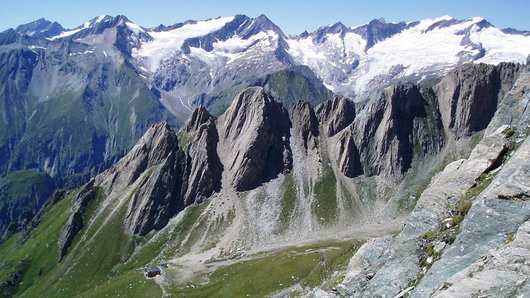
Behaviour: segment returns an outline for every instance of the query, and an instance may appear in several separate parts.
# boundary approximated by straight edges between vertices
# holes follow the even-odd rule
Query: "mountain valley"
[[[0,114],[0,235],[0,296],[93,297],[124,295],[134,297],[270,296],[275,297],[442,297],[486,295],[493,297],[522,297],[530,292],[530,203],[529,158],[530,135],[530,35],[526,32],[496,28],[481,17],[461,21],[448,17],[408,23],[386,23],[382,18],[357,27],[347,27],[340,23],[296,36],[288,36],[264,15],[254,18],[240,15],[145,29],[123,16],[100,16],[72,30],[42,19],[0,33]],[[144,266],[159,266],[163,274],[144,278]]]

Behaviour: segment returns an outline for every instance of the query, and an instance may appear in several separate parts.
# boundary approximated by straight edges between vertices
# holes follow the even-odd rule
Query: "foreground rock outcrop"
[[[433,178],[430,184],[422,194],[400,233],[387,245],[380,241],[368,242],[351,261],[350,273],[339,290],[343,295],[357,297],[381,297],[410,295],[410,297],[437,297],[474,296],[483,293],[496,297],[514,297],[527,293],[530,288],[527,279],[530,269],[526,261],[530,255],[530,247],[528,239],[528,219],[530,212],[530,165],[529,161],[530,143],[530,110],[526,109],[530,99],[525,95],[530,89],[530,68],[524,67],[515,83],[502,83],[503,87],[514,85],[505,94],[488,125],[483,138],[475,147],[468,158],[455,161],[446,166],[444,170]],[[470,118],[456,118],[454,122],[444,122],[444,126],[461,137],[480,126]],[[479,69],[495,72],[493,67],[478,65]],[[520,66],[509,65],[504,67],[517,70]],[[477,112],[471,108],[468,112],[474,117]],[[469,100],[483,100],[472,96]],[[509,79],[512,75],[500,76]],[[366,251],[371,252],[367,260]],[[442,80],[441,85],[448,84]]]
[[[479,293],[487,293],[497,297],[514,297],[528,293],[529,285],[527,277],[530,270],[527,257],[530,253],[527,230],[530,211],[530,132],[530,110],[526,109],[530,102],[527,93],[530,89],[530,68],[525,66],[510,92],[506,94],[486,131],[503,132],[508,143],[505,150],[505,157],[497,160],[496,167],[486,169],[491,172],[489,185],[473,199],[473,204],[461,224],[461,230],[453,244],[444,250],[439,260],[435,262],[418,284],[414,296],[434,295],[436,297],[447,297],[458,291],[475,295]],[[499,140],[484,144],[488,148],[500,147]],[[477,157],[482,153],[469,158]]]

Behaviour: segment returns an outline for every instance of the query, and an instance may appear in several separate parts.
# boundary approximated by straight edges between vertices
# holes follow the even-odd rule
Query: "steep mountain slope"
[[[122,16],[100,16],[72,30],[57,29],[52,37],[48,22],[40,21],[0,33],[0,115],[0,171],[5,174],[22,169],[37,169],[48,174],[16,172],[1,181],[10,198],[0,200],[1,226],[30,223],[28,228],[4,239],[0,246],[0,288],[2,296],[47,296],[158,295],[323,295],[342,280],[339,293],[357,296],[397,295],[403,289],[417,295],[490,290],[504,297],[527,290],[524,277],[528,270],[517,254],[526,254],[527,186],[528,66],[511,63],[488,65],[466,61],[522,61],[527,52],[528,34],[498,29],[480,18],[461,21],[445,18],[387,25],[382,19],[351,29],[339,23],[298,37],[288,37],[264,15],[254,19],[242,16],[188,22],[146,30]],[[164,263],[163,275],[151,280],[142,279],[141,266]],[[82,187],[47,198],[55,185],[69,186],[93,178]],[[321,81],[339,93],[357,95],[356,101],[327,91]],[[476,274],[491,281],[466,284]],[[512,261],[489,252],[504,252],[518,261]],[[432,47],[442,41],[447,47]],[[213,116],[202,103],[214,109]]]
[[[319,286],[329,290],[347,276],[339,290],[352,295],[396,294],[413,283],[430,292],[438,288],[446,278],[477,261],[483,250],[472,249],[471,255],[457,261],[451,256],[466,253],[458,248],[473,245],[476,232],[495,245],[524,222],[526,185],[515,168],[524,167],[527,112],[523,107],[527,103],[528,68],[513,64],[499,65],[488,71],[485,65],[469,64],[455,70],[432,88],[409,84],[392,86],[374,93],[368,102],[359,106],[342,96],[321,104],[315,109],[307,102],[297,102],[289,112],[260,87],[249,88],[238,94],[224,114],[215,119],[204,107],[198,108],[179,132],[172,131],[166,123],[153,125],[125,157],[83,187],[66,195],[40,215],[40,222],[27,238],[17,233],[0,245],[0,251],[5,257],[0,271],[3,291],[31,296],[41,292],[51,296],[96,295],[128,292],[129,283],[137,293],[161,295],[150,281],[142,280],[140,266],[164,263],[163,275],[154,279],[165,293],[178,295],[198,293],[220,294],[219,283],[224,279],[228,288],[237,291],[231,279],[246,283],[261,271],[248,269],[263,263],[290,268],[291,276],[264,279],[262,287],[250,289],[245,293],[266,294],[313,293]],[[459,100],[471,103],[482,98],[480,90],[506,90],[493,119],[483,134],[467,129],[472,122],[463,122],[459,130],[444,125],[442,103],[454,97],[449,87],[466,83],[472,92],[464,92]],[[481,230],[489,220],[487,211],[499,201],[503,201],[497,214],[512,214],[511,219],[498,226],[495,237]],[[485,183],[521,183],[522,194],[503,192],[516,186],[507,186],[485,208],[476,194],[496,190]],[[469,104],[450,113],[449,119],[463,119],[482,111],[480,105]],[[55,258],[51,261],[34,248],[47,245],[53,249]],[[304,258],[304,250],[315,253],[327,261],[319,262]],[[354,267],[373,251],[378,251],[364,268]],[[400,221],[412,210],[403,229],[395,238],[390,237],[401,229]],[[363,241],[382,235],[386,237],[368,242],[355,254]],[[475,79],[457,74],[473,72]],[[510,150],[516,153],[506,162]],[[87,270],[86,263],[98,263]],[[36,278],[33,283],[17,283]],[[505,73],[501,77],[490,73]],[[444,266],[454,268],[446,272]]]
[[[234,17],[219,18],[202,21],[190,21],[165,28],[159,28],[144,31],[153,37],[152,41],[142,43],[138,49],[133,51],[133,64],[137,65],[139,70],[156,86],[166,92],[173,98],[166,101],[171,106],[182,104],[191,111],[195,100],[211,93],[215,94],[223,90],[228,89],[235,85],[246,84],[266,74],[283,69],[292,65],[290,59],[285,50],[285,36],[281,30],[263,15],[253,19],[245,16],[238,15]]]
[[[529,53],[530,37],[524,32],[499,29],[480,17],[459,21],[448,16],[408,23],[386,23],[384,19],[374,20],[367,24],[355,27],[347,27],[340,23],[327,27],[322,27],[310,34],[306,32],[298,36],[288,37],[264,15],[253,18],[241,15],[198,21],[191,21],[148,29],[142,27],[122,16],[112,17],[103,15],[88,21],[76,28],[60,30],[59,34],[51,36],[46,26],[51,26],[48,21],[42,20],[20,26],[16,32],[22,35],[45,37],[52,40],[72,40],[88,43],[98,43],[107,30],[115,28],[118,33],[116,45],[139,74],[161,91],[162,102],[171,112],[189,114],[198,103],[211,103],[220,93],[237,85],[245,85],[264,75],[296,65],[307,65],[331,90],[341,95],[356,96],[361,101],[371,91],[396,80],[419,81],[434,77],[440,77],[455,66],[472,61],[494,64],[501,62],[523,62]]]
[[[30,168],[39,169],[59,178],[79,173],[88,174],[92,171],[96,172],[112,163],[134,144],[150,124],[166,119],[174,119],[159,102],[156,95],[141,79],[128,64],[115,46],[115,35],[109,34],[107,43],[92,45],[64,40],[57,42],[42,42],[43,47],[36,47],[24,40],[3,46],[0,50],[0,58],[3,62],[0,71],[3,83],[0,87],[3,120],[0,125],[1,136],[0,141],[1,160],[0,172],[5,173],[15,170]]]
[[[261,73],[275,71],[295,64],[309,66],[328,88],[337,93],[362,98],[368,93],[394,80],[404,78],[417,82],[428,77],[439,77],[457,65],[473,61],[496,64],[502,61],[522,63],[529,53],[530,39],[526,35],[498,29],[480,17],[467,20],[457,20],[447,16],[410,23],[387,23],[383,20],[374,20],[365,25],[349,28],[340,23],[327,27],[323,27],[310,34],[306,33],[296,37],[287,37],[264,16],[253,19],[243,16],[237,16],[196,22],[192,21],[165,28],[144,31],[155,39],[144,43],[132,54],[136,63],[157,86],[175,95],[189,108],[194,97],[202,93],[209,93],[244,81]],[[198,69],[202,75],[198,78],[192,77],[186,69]],[[441,43],[447,46],[438,47]]]
[[[365,25],[349,28],[340,23],[294,37],[288,37],[264,15],[255,18],[239,15],[200,21],[188,21],[170,26],[145,29],[122,17],[113,18],[102,16],[92,20],[75,29],[66,31],[52,38],[78,39],[100,33],[117,19],[123,18],[130,38],[123,39],[123,45],[140,74],[162,91],[165,105],[171,110],[193,110],[194,105],[206,98],[215,99],[217,94],[236,85],[244,85],[263,75],[295,65],[306,65],[333,91],[339,94],[358,97],[361,101],[369,92],[396,80],[420,81],[432,77],[440,77],[455,66],[472,61],[494,64],[501,62],[523,62],[529,52],[530,38],[523,32],[498,29],[482,18],[457,20],[447,16],[408,23],[386,23],[384,19],[374,20]],[[439,47],[440,42],[447,46]]]
[[[7,231],[13,232],[24,228],[27,224],[46,202],[55,189],[55,183],[51,177],[46,174],[28,170],[12,172],[4,177],[0,178],[0,234],[4,234]]]
[[[62,31],[52,36],[49,22],[41,20],[1,33],[0,59],[1,63],[0,74],[3,79],[0,85],[0,96],[2,121],[0,121],[0,172],[2,176],[17,170],[31,169],[50,174],[60,187],[75,187],[107,168],[128,151],[143,134],[151,124],[166,120],[174,126],[180,126],[192,112],[183,105],[176,107],[170,102],[176,97],[166,97],[169,93],[152,85],[136,68],[131,54],[139,48],[142,43],[154,40],[144,30],[123,16],[99,16],[75,29]],[[215,101],[220,112],[224,111],[235,94],[247,86],[261,84],[287,102],[294,102],[294,97],[311,96],[314,103],[330,98],[331,94],[307,68],[294,68],[283,73],[265,75],[269,72],[258,71],[251,77],[245,77],[237,82],[245,81],[243,85],[230,86],[213,95],[214,99],[204,96],[200,99],[206,104]],[[246,34],[252,34],[262,28],[276,28],[264,18],[260,23],[245,25]],[[286,85],[298,85],[299,89],[287,92]],[[195,77],[195,69],[190,69]]]
[[[333,93],[324,86],[318,77],[307,66],[295,66],[274,72],[222,90],[218,93],[203,94],[193,101],[193,105],[201,104],[207,106],[213,114],[218,115],[222,114],[228,107],[231,103],[232,99],[240,92],[248,87],[258,86],[262,87],[278,101],[279,101],[288,109],[292,108],[295,103],[301,99],[306,100],[315,105],[333,98]]]

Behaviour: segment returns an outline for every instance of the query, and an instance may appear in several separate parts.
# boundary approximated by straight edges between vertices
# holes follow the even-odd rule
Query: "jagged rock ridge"
[[[436,155],[445,144],[444,128],[438,101],[445,100],[444,94],[439,91],[447,82],[443,80],[433,88],[421,88],[412,84],[393,86],[376,93],[356,113],[354,102],[342,97],[337,97],[318,106],[315,112],[308,102],[296,103],[290,115],[281,103],[277,102],[260,87],[251,87],[239,93],[225,113],[217,120],[202,106],[194,111],[190,120],[181,131],[181,145],[166,123],[153,126],[129,154],[99,178],[99,184],[110,193],[139,182],[139,190],[134,194],[125,224],[131,233],[144,234],[153,229],[161,229],[170,219],[188,205],[200,202],[221,190],[223,173],[228,172],[229,184],[222,187],[232,187],[237,191],[246,191],[254,189],[266,182],[292,170],[293,160],[291,130],[296,143],[300,143],[306,153],[319,147],[320,139],[319,126],[326,130],[325,138],[336,138],[338,142],[336,162],[339,170],[345,177],[374,176],[386,179],[392,183],[399,183],[414,161],[427,155]],[[486,83],[479,87],[500,86],[501,77],[490,78],[488,72],[478,76],[477,83],[484,79]],[[474,113],[478,106],[469,110],[459,110],[453,113],[454,117],[462,117],[461,113]],[[510,85],[513,76],[504,76],[505,85]],[[464,69],[476,68],[483,69],[483,65],[467,65]],[[506,69],[502,64],[499,69]]]
[[[256,187],[265,179],[271,179],[283,172],[288,172],[292,166],[292,155],[289,144],[291,124],[287,110],[279,103],[275,101],[259,87],[251,87],[237,95],[229,109],[219,118],[220,146],[226,151],[224,161],[227,170],[233,173],[233,182],[236,190],[240,191],[249,190]]]

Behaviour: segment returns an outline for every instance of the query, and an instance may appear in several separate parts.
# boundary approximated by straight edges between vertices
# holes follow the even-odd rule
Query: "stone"
[[[298,138],[299,141],[300,139],[307,154],[307,150],[313,149],[317,147],[317,139],[319,135],[319,122],[312,106],[308,102],[298,101],[294,106],[291,113],[291,120],[293,128],[293,137]]]
[[[485,129],[488,125],[494,114],[497,109],[498,104],[512,87],[521,68],[521,65],[510,63],[502,63],[497,66],[482,64],[469,63],[461,66],[450,72],[435,86],[434,90],[437,96],[442,117],[442,121],[446,130],[452,132],[456,138],[467,136],[475,132]]]
[[[434,246],[433,251],[437,253],[439,253],[446,247],[446,243],[442,241],[438,243]]]
[[[353,122],[355,118],[355,104],[350,99],[340,96],[336,96],[333,100],[329,100],[322,103],[316,107],[316,112],[318,116],[320,123],[324,124],[326,128],[326,135],[330,137],[336,134],[345,128]]]
[[[434,102],[431,94],[423,94],[419,88],[411,83],[387,88],[374,94],[359,112],[352,126],[352,133],[355,145],[359,151],[361,164],[363,165],[363,173],[367,176],[380,176],[391,181],[399,181],[403,175],[411,166],[413,158],[439,152],[444,144],[443,128]]]
[[[237,191],[250,190],[282,173],[288,173],[292,168],[292,153],[289,144],[291,123],[288,113],[281,103],[275,101],[260,87],[250,87],[239,93],[225,113],[218,120],[217,125],[219,129],[220,147],[223,151],[222,156],[225,169],[231,172],[232,183]]]
[[[96,191],[94,187],[94,180],[92,180],[83,186],[76,197],[72,213],[63,229],[61,233],[58,241],[59,257],[60,262],[66,254],[75,237],[82,229],[84,225],[83,218],[86,208],[89,202],[95,197]]]

